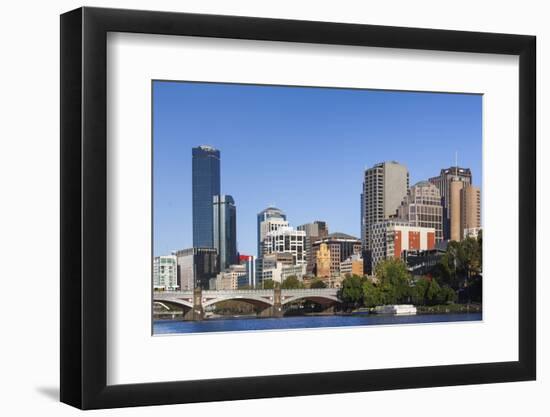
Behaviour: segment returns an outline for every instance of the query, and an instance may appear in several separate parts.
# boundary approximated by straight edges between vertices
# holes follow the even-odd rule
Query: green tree
[[[319,279],[315,279],[311,282],[310,287],[310,288],[315,289],[319,289],[326,288],[327,286],[327,285],[323,280]]]
[[[263,289],[274,289],[274,288],[279,286],[279,283],[271,279],[267,279],[263,281],[262,284]]]
[[[298,289],[303,288],[303,284],[296,276],[292,275],[286,278],[282,283],[281,288],[284,289]]]
[[[382,297],[381,293],[380,288],[370,281],[366,279],[363,285],[363,304],[367,307],[374,307],[378,305],[382,304]]]
[[[437,281],[431,277],[421,277],[416,283],[414,287],[413,294],[413,303],[421,305],[433,305],[438,304],[440,298],[441,288]]]
[[[364,278],[355,275],[345,278],[342,282],[342,286],[338,292],[338,296],[342,301],[345,307],[350,308],[356,308],[362,305],[364,295],[363,290],[363,284]]]
[[[379,288],[381,292],[381,301],[386,304],[394,304],[408,300],[411,294],[411,277],[404,262],[400,259],[393,258],[384,260],[378,263],[375,272],[375,274],[379,282]]]

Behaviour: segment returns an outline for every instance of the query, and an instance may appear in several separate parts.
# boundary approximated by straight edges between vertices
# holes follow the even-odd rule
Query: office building
[[[328,227],[325,221],[314,221],[313,223],[309,223],[297,226],[297,230],[305,231],[306,235],[305,246],[307,266],[306,267],[306,273],[311,275],[314,271],[315,267],[315,255],[313,252],[313,243],[317,240],[324,237],[328,236]]]
[[[407,221],[413,226],[434,228],[436,232],[436,242],[443,241],[443,208],[439,189],[433,184],[427,181],[421,181],[410,188],[409,192],[398,209],[398,218]]]
[[[459,181],[464,185],[468,185],[472,184],[472,174],[470,169],[461,167],[456,165],[445,169],[441,169],[439,176],[430,178],[428,181],[433,184],[439,189],[441,197],[443,209],[443,220],[442,224],[443,234],[443,239],[448,241],[451,237],[451,182]],[[452,187],[456,189],[461,185],[455,184]]]
[[[461,214],[462,222],[463,238],[467,237],[465,231],[468,231],[468,235],[475,234],[476,237],[481,225],[481,197],[479,188],[471,185],[463,187],[461,194],[462,201],[461,202]]]
[[[154,290],[171,291],[176,291],[179,287],[177,281],[177,263],[176,256],[171,255],[167,256],[160,256],[154,257],[153,266],[153,286]]]
[[[193,247],[202,248],[210,248],[214,247],[214,229],[212,211],[213,213],[213,197],[220,194],[220,151],[208,145],[202,145],[192,149],[192,210],[193,220]]]
[[[210,289],[210,279],[215,279],[219,271],[217,250],[213,248],[188,248],[190,249],[179,250],[175,253],[177,260],[177,272],[179,285],[182,290],[191,290],[195,288]]]
[[[260,274],[261,283],[263,283],[267,280],[272,280],[276,282],[281,283],[290,276],[295,276],[298,280],[302,281],[306,271],[306,264],[287,264],[275,261],[270,256],[272,255],[267,255],[264,259],[263,265]],[[258,288],[263,287],[259,283]]]
[[[371,229],[372,267],[373,273],[377,265],[381,260],[393,258],[401,258],[403,251],[410,251],[429,250],[435,248],[435,228],[413,226],[407,221],[396,219],[389,219],[374,224]]]
[[[462,240],[466,237],[465,230],[478,229],[481,227],[480,202],[480,189],[472,185],[463,182],[457,179],[450,182],[450,202],[449,206],[450,228],[450,235],[448,239],[458,241]]]
[[[236,224],[236,208],[233,198],[229,195],[215,195],[213,198],[213,216],[214,248],[218,251],[220,271],[223,271],[231,265],[238,263],[237,255]]]
[[[293,264],[306,264],[305,240],[306,236],[305,231],[296,230],[293,228],[288,226],[284,226],[267,233],[263,241],[263,251],[264,256],[268,254],[279,253],[290,253],[293,257]]]
[[[245,265],[230,265],[226,270],[219,273],[216,278],[216,290],[235,290],[239,288],[239,278],[246,277],[247,273]]]
[[[288,226],[288,222],[286,222],[286,214],[281,210],[277,208],[273,207],[268,207],[260,212],[257,216],[257,256],[258,258],[262,256],[262,244],[266,234],[270,231],[276,230],[280,227],[284,226]]]
[[[400,164],[394,161],[389,161],[376,164],[371,168],[365,170],[364,177],[361,207],[362,211],[361,218],[361,224],[362,228],[361,232],[363,251],[370,251],[371,247],[370,240],[370,234],[372,225],[383,220],[396,216],[397,210],[407,193],[409,186],[409,174],[406,166]]]
[[[347,276],[351,276],[355,275],[359,276],[363,276],[364,272],[364,267],[362,255],[358,253],[352,255],[345,260],[340,263],[340,275],[345,277]]]
[[[361,254],[362,248],[361,242],[358,238],[342,233],[333,233],[325,237],[314,242],[313,247],[313,251],[315,254],[315,263],[317,266],[316,276],[320,277],[327,276],[326,265],[326,260],[327,252],[330,257],[328,276],[336,276],[340,275],[340,264],[354,254]],[[321,248],[322,245],[326,245],[326,250]],[[320,262],[317,258],[319,256],[323,257]],[[321,269],[319,269],[319,265],[321,265]]]
[[[408,251],[410,250],[403,251],[401,256],[404,262],[406,263],[408,271],[415,276],[424,276],[432,274],[434,269],[438,264],[446,252],[446,241],[442,241],[441,244],[437,244],[434,248],[425,250],[416,250]]]
[[[239,288],[240,288],[246,285],[251,288],[256,288],[256,264],[255,257],[251,255],[239,255],[239,264],[245,266],[246,272],[246,284],[241,279],[239,282]]]

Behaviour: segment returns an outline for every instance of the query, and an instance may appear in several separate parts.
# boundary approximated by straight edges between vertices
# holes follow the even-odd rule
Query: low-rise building
[[[354,254],[348,258],[340,263],[340,275],[345,276],[350,276],[354,275],[361,276],[364,274],[364,268],[363,259],[361,254]]]
[[[340,276],[340,264],[354,254],[361,254],[362,248],[360,239],[343,233],[332,233],[325,237],[314,242],[313,251],[316,257],[319,256],[326,257],[328,252],[330,259],[329,271],[327,275],[325,261],[327,260],[323,258],[320,263],[315,258],[315,263],[318,267],[315,275],[319,277],[332,276]],[[322,244],[326,245],[326,250],[321,248]],[[321,265],[321,269],[319,269],[319,265]]]
[[[226,271],[221,272],[217,275],[216,282],[216,290],[235,290],[239,288],[239,278],[247,277],[246,265],[230,265]]]

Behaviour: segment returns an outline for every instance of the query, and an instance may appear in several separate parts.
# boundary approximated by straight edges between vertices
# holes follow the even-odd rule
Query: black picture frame
[[[82,409],[90,409],[322,394],[532,380],[536,378],[536,105],[536,38],[531,36],[364,25],[227,16],[95,8],[84,7],[61,15],[61,234],[61,401]],[[362,46],[517,55],[519,59],[519,304],[519,361],[507,362],[264,376],[107,386],[107,315],[106,308],[107,180],[106,41],[108,32],[121,32]]]

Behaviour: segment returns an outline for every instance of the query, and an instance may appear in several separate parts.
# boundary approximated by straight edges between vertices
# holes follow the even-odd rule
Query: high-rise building
[[[389,161],[376,164],[371,168],[365,170],[364,175],[362,202],[361,206],[362,210],[361,222],[362,228],[361,232],[363,248],[366,252],[370,250],[370,232],[373,224],[389,218],[395,216],[398,208],[406,195],[409,187],[409,175],[407,167],[394,161]]]
[[[306,267],[306,274],[312,274],[315,268],[315,255],[313,252],[313,243],[317,240],[324,237],[328,236],[328,227],[325,221],[314,221],[313,223],[309,223],[298,226],[296,230],[301,230],[306,233],[306,237],[305,244],[307,266]]]
[[[236,209],[234,199],[229,195],[215,195],[213,198],[213,226],[214,248],[218,251],[220,271],[223,271],[231,265],[238,263],[236,241]]]
[[[284,253],[290,253],[293,257],[293,264],[306,264],[306,256],[305,247],[306,233],[288,226],[284,226],[272,231],[268,232],[263,241],[263,254]]]
[[[322,245],[326,245],[330,256],[330,266],[329,268],[330,276],[336,276],[340,275],[340,264],[352,255],[361,253],[362,247],[361,242],[358,238],[342,233],[331,233],[326,237],[315,241],[313,245],[313,251],[315,254],[315,263],[319,268],[319,262],[316,256],[326,256],[326,252],[324,249],[320,250]],[[316,276],[326,276],[326,271],[316,270]],[[321,264],[324,267],[323,261]]]
[[[433,184],[427,181],[421,181],[411,187],[408,194],[404,199],[401,205],[398,209],[398,218],[409,222],[412,226],[425,227],[431,227],[435,229],[436,233],[436,242],[442,241],[443,237],[442,222],[443,224],[443,209],[439,189]]]
[[[169,255],[167,256],[159,256],[154,258],[153,265],[153,289],[158,290],[172,291],[178,289],[177,270],[177,263],[176,256]]]
[[[268,232],[276,230],[283,226],[288,226],[288,222],[286,220],[286,214],[281,210],[277,208],[273,207],[268,207],[260,212],[257,216],[257,255],[259,259],[262,255],[262,247],[263,241],[265,237]]]
[[[458,180],[466,185],[472,184],[472,174],[470,169],[461,167],[457,165],[445,169],[441,169],[439,176],[430,178],[428,181],[436,186],[440,191],[443,209],[443,240],[449,240],[451,235],[451,217],[450,213],[451,209],[450,206],[451,202],[451,182]],[[458,185],[454,185],[455,189]]]
[[[193,247],[210,248],[214,247],[213,232],[214,234],[213,218],[212,214],[213,210],[213,197],[220,194],[220,151],[208,145],[202,145],[192,149],[192,199],[193,221]]]
[[[448,239],[458,241],[463,240],[467,235],[471,235],[472,231],[478,230],[481,226],[480,192],[479,188],[457,179],[450,182],[449,216],[450,218],[450,235]]]
[[[401,258],[403,251],[417,251],[434,249],[435,245],[435,234],[436,232],[434,228],[412,226],[408,221],[396,219],[389,219],[374,224],[371,230],[372,266],[372,270],[375,271],[376,267],[381,260],[392,258]]]
[[[450,228],[449,231],[449,240],[459,241],[462,240],[463,231],[462,230],[462,191],[466,183],[457,178],[453,178],[449,184],[449,197],[448,212]]]
[[[177,265],[177,273],[179,285],[182,290],[191,290],[195,288],[209,289],[211,279],[215,279],[219,271],[217,250],[213,248],[190,248],[176,251]]]
[[[475,234],[476,236],[481,226],[481,203],[480,188],[470,185],[462,188],[462,211],[461,215],[462,219],[462,224],[463,238],[465,238],[467,234]]]

